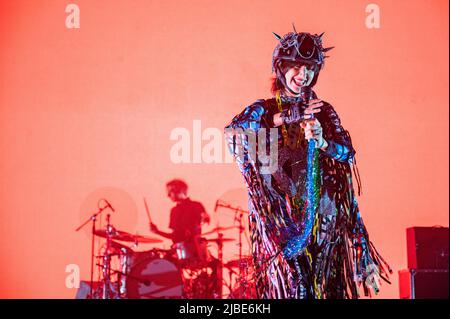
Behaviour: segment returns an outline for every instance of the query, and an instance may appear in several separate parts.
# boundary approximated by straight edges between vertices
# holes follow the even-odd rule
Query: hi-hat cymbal
[[[227,230],[238,228],[237,226],[232,226],[228,227],[217,227],[209,231],[202,234],[202,236],[211,234],[216,233]]]
[[[112,230],[112,234],[111,238],[114,240],[119,241],[131,242],[136,243],[159,243],[163,242],[161,239],[144,236],[131,234],[124,231],[116,230]],[[95,235],[105,238],[107,237],[107,233],[106,229],[95,230]]]
[[[114,250],[118,250],[120,252],[125,252],[130,253],[134,250],[129,247],[114,241],[113,242],[112,240],[111,245]]]
[[[123,255],[130,254],[134,253],[133,249],[122,244],[114,241],[111,241],[111,245],[109,250],[106,250],[105,248],[104,254],[115,255]]]
[[[217,243],[222,242],[231,242],[236,240],[232,238],[214,238],[212,239],[206,239],[207,242],[213,242]]]

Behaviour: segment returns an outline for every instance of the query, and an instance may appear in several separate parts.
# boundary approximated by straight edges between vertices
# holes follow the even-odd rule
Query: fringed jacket
[[[371,293],[369,288],[377,292],[380,277],[388,282],[387,275],[391,270],[372,244],[360,214],[352,183],[352,168],[360,190],[359,176],[354,161],[355,152],[348,132],[342,127],[339,117],[331,105],[325,102],[320,112],[315,114],[323,129],[323,136],[329,145],[324,151],[320,150],[318,156],[319,179],[318,184],[319,202],[314,219],[314,227],[306,249],[301,255],[288,259],[283,252],[289,239],[303,232],[305,213],[306,141],[299,123],[274,128],[273,115],[298,102],[300,98],[282,97],[282,103],[277,103],[275,98],[257,101],[238,114],[225,129],[228,146],[235,158],[247,186],[249,201],[249,221],[256,278],[255,282],[258,298],[355,298],[359,297],[358,288],[362,285],[365,296]]]

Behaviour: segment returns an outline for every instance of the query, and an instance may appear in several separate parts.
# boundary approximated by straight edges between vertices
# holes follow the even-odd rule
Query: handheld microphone
[[[302,102],[304,105],[306,109],[311,98],[312,92],[312,91],[311,87],[307,86],[303,86],[300,91],[300,95],[302,99]],[[311,113],[310,116],[311,116],[309,120],[313,120],[315,118],[314,113]],[[314,140],[309,140],[315,143]]]
[[[307,104],[308,104],[311,98],[312,92],[312,91],[311,87],[307,86],[303,86],[302,88],[301,86],[300,96],[301,96],[304,103]],[[312,117],[314,117],[314,114],[311,114]]]

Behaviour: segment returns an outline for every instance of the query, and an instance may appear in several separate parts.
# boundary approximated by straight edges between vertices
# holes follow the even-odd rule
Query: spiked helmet
[[[273,33],[279,42],[275,48],[272,57],[272,71],[276,73],[277,77],[285,87],[287,87],[285,82],[284,75],[282,71],[282,62],[296,62],[308,64],[312,64],[316,66],[316,70],[314,78],[310,85],[311,87],[315,85],[320,71],[324,65],[324,61],[326,57],[325,53],[334,47],[323,48],[322,43],[323,32],[319,35],[302,32],[298,33],[293,25],[294,32],[290,32],[282,37],[275,33]]]

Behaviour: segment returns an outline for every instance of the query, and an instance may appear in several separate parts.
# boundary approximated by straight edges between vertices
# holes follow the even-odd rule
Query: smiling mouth
[[[306,82],[306,80],[297,80],[294,78],[291,80],[298,86],[304,86]]]

